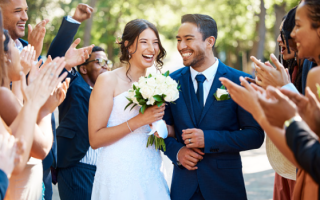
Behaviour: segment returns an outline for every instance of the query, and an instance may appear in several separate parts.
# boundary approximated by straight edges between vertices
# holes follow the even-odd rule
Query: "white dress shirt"
[[[211,87],[219,64],[219,61],[216,57],[215,60],[216,60],[214,64],[204,71],[203,72],[199,72],[194,69],[191,66],[190,69],[191,77],[195,91],[195,93],[197,93],[198,85],[196,78],[197,75],[199,74],[203,74],[206,78],[206,79],[203,84],[204,104],[205,106],[206,100],[207,98]]]
[[[209,93],[215,76],[218,68],[219,62],[219,61],[216,57],[215,59],[215,63],[203,72],[199,72],[197,71],[191,67],[190,68],[191,77],[195,91],[195,93],[197,93],[198,85],[196,78],[197,75],[199,74],[203,74],[206,78],[206,79],[203,84],[203,88],[204,92],[203,91],[204,99],[204,106]],[[178,153],[179,153],[181,149],[177,152],[176,158],[178,162],[178,165],[180,165],[180,163],[178,159]]]
[[[85,156],[79,161],[82,163],[83,163],[96,166],[97,158],[98,160],[98,155],[100,151],[100,148],[95,150],[91,148],[91,147],[90,145],[88,150],[89,151],[87,151]],[[89,86],[91,90],[94,89],[90,86]]]

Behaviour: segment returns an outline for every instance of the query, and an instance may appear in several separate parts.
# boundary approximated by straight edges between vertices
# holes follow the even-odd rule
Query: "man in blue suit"
[[[185,67],[169,75],[181,85],[180,97],[174,104],[170,103],[166,108],[164,117],[169,129],[174,130],[176,138],[165,138],[166,147],[166,154],[174,164],[174,168],[171,189],[171,199],[176,200],[196,200],[200,199],[225,200],[235,199],[240,200],[247,199],[243,177],[241,158],[239,152],[260,147],[264,140],[264,133],[252,116],[239,106],[231,99],[221,100],[216,92],[222,86],[219,77],[226,77],[239,84],[239,77],[249,75],[229,67],[214,57],[213,49],[217,38],[217,26],[215,20],[206,15],[194,14],[187,14],[182,17],[180,28],[176,37],[178,42],[177,47],[183,59]]]
[[[111,66],[108,66],[108,60],[103,48],[95,46],[93,47],[91,55],[84,64],[78,66],[78,71],[76,76],[71,83],[64,101],[59,107],[59,119],[60,123],[57,129],[57,138],[58,160],[57,164],[58,176],[58,185],[59,195],[62,200],[76,199],[89,200],[91,199],[92,188],[96,169],[96,163],[99,150],[100,149],[94,150],[90,147],[88,135],[88,117],[89,101],[92,89],[99,75],[109,70]]]

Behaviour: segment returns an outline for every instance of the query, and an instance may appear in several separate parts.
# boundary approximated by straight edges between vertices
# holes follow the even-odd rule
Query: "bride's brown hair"
[[[120,62],[125,64],[129,64],[129,67],[126,73],[127,77],[131,80],[128,76],[128,72],[129,72],[131,66],[129,62],[131,55],[135,53],[137,49],[138,43],[136,45],[136,50],[132,53],[130,54],[128,50],[131,45],[133,45],[136,39],[139,39],[140,34],[145,30],[149,28],[154,31],[158,40],[159,50],[159,54],[157,55],[156,62],[156,67],[159,71],[162,68],[163,64],[163,60],[166,55],[166,52],[161,43],[160,39],[159,34],[154,24],[153,24],[146,20],[142,19],[136,19],[127,23],[124,29],[124,31],[121,38],[121,41],[116,42],[121,45],[120,46],[120,52],[121,50]],[[128,41],[127,45],[125,45],[125,41]]]

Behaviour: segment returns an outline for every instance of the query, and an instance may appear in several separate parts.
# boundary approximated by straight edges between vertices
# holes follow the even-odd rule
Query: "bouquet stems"
[[[166,149],[166,146],[163,138],[159,138],[153,135],[150,135],[148,138],[147,146],[145,147],[152,146],[154,143],[155,145],[155,149],[162,149],[165,153]]]

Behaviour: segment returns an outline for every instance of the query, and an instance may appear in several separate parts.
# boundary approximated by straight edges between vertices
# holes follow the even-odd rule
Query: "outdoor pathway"
[[[241,153],[242,159],[244,177],[248,199],[249,200],[272,200],[274,177],[274,171],[271,167],[266,156],[265,145],[264,143],[263,146],[259,149],[243,152]],[[170,171],[169,173],[172,163],[168,160],[164,160],[164,164],[167,170],[165,173],[166,179],[169,183],[171,182]],[[53,200],[60,200],[58,193],[57,186],[54,185]]]

